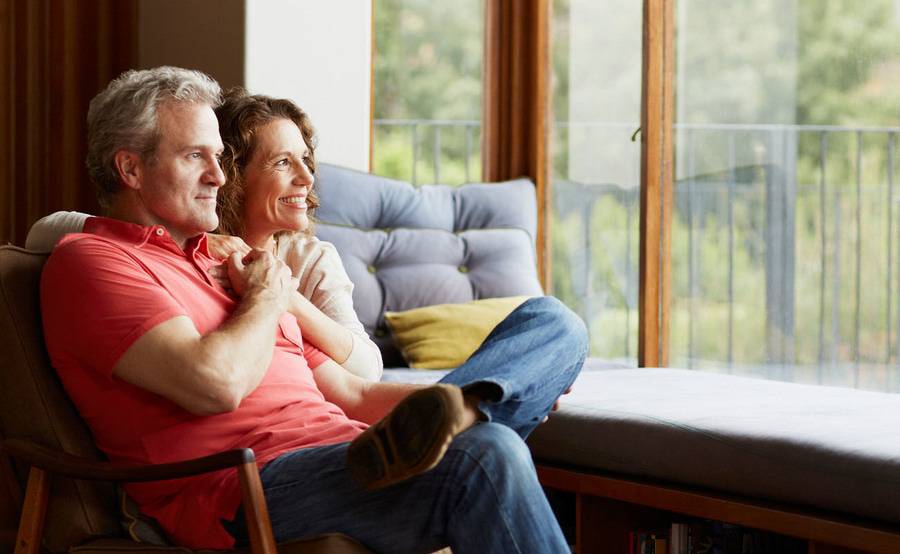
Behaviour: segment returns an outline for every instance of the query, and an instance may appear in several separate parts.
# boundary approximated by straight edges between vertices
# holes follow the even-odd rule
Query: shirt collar
[[[192,254],[196,252],[209,256],[206,233],[202,233],[189,239],[184,252],[172,238],[167,229],[161,225],[146,226],[111,218],[96,216],[92,216],[85,221],[83,232],[130,243],[136,247],[140,248],[150,244],[172,250],[180,254]]]

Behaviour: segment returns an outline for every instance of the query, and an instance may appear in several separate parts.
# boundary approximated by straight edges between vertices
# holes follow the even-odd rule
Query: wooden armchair
[[[40,318],[39,287],[40,274],[47,255],[4,245],[0,249],[0,350],[3,354],[0,364],[0,455],[13,457],[17,464],[1,463],[0,468],[11,468],[12,488],[20,490],[27,470],[27,484],[15,548],[17,553],[58,552],[136,552],[189,552],[183,548],[137,544],[125,534],[119,522],[119,510],[113,482],[130,482],[172,479],[233,467],[238,471],[252,553],[364,553],[369,551],[348,537],[336,534],[275,545],[254,455],[251,449],[238,449],[177,463],[136,467],[126,467],[105,461],[93,442],[89,431],[65,393],[50,363],[44,346]]]

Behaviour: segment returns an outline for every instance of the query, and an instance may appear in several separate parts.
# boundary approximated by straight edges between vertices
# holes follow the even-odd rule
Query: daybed
[[[710,518],[773,531],[809,540],[809,551],[824,552],[837,545],[871,551],[900,552],[900,425],[900,395],[802,385],[675,369],[630,369],[589,358],[572,394],[563,398],[562,407],[528,440],[544,486],[574,493],[577,548],[582,552],[627,552],[627,530],[642,525],[658,525],[687,516]],[[408,369],[384,322],[384,311],[402,311],[433,304],[465,302],[481,298],[542,294],[535,270],[534,245],[536,214],[533,184],[524,179],[502,183],[421,187],[325,164],[319,169],[318,188],[323,205],[318,214],[317,236],[334,243],[355,285],[354,302],[362,322],[384,353],[385,379],[430,382],[444,372]]]

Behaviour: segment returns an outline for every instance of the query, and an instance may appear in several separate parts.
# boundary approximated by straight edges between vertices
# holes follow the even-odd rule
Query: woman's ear
[[[136,190],[141,189],[143,166],[141,157],[136,153],[125,149],[117,151],[114,155],[114,163],[121,182],[127,187]]]

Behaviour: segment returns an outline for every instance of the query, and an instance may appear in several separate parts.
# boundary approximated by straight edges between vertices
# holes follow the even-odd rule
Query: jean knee
[[[478,461],[478,465],[493,477],[509,476],[515,479],[522,475],[534,475],[534,467],[530,451],[525,443],[517,433],[505,425],[494,423],[481,423],[474,426],[458,437],[450,449],[463,450],[474,459]]]
[[[557,298],[550,296],[544,296],[528,300],[529,308],[536,310],[545,321],[544,325],[554,328],[561,338],[570,342],[569,346],[573,352],[586,352],[588,345],[588,331],[582,319]]]

